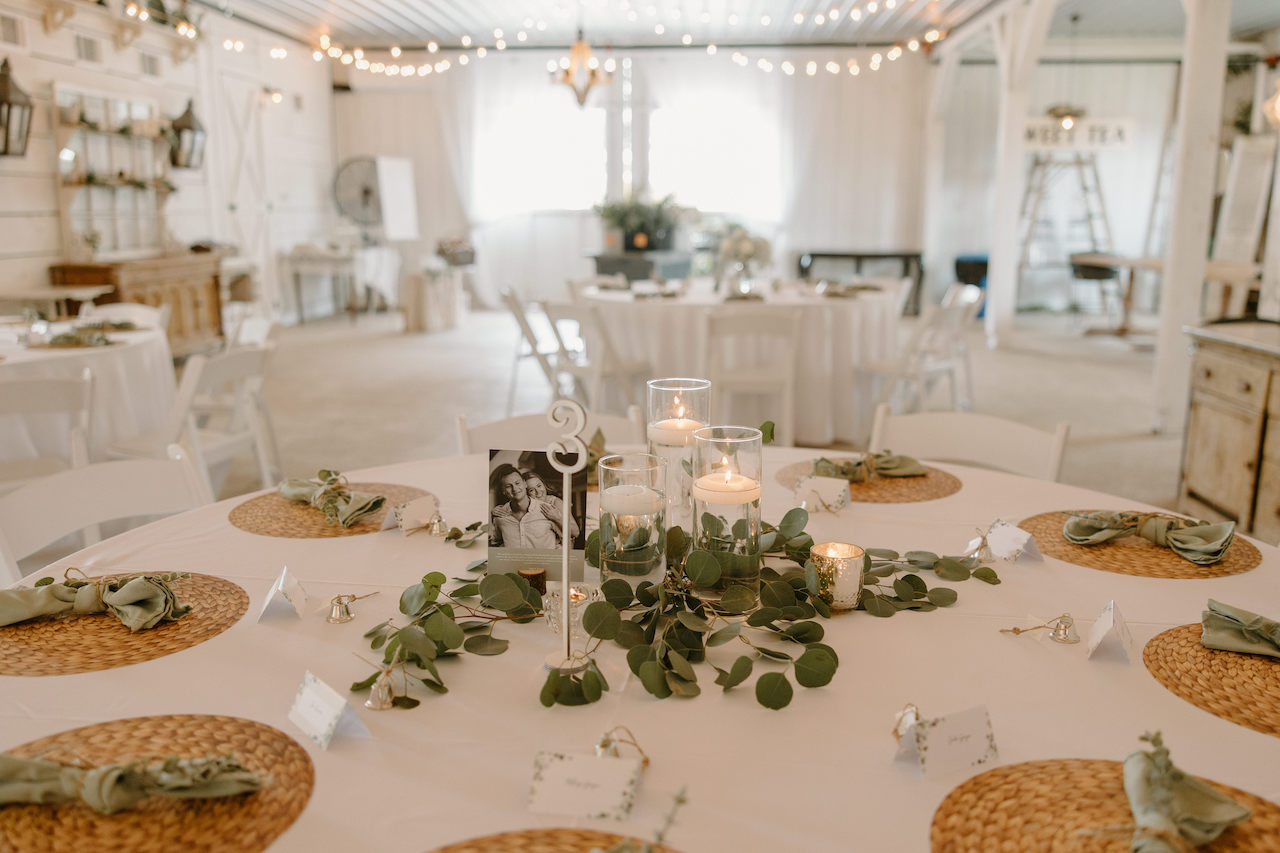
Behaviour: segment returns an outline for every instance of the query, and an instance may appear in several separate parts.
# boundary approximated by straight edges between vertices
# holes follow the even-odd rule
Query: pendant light
[[[1047,110],[1047,115],[1055,120],[1064,131],[1071,131],[1085,116],[1084,108],[1065,101],[1052,106]],[[1074,66],[1076,59],[1076,39],[1080,15],[1076,13],[1071,15],[1070,20],[1072,27],[1070,38],[1069,59],[1069,65]]]
[[[6,57],[0,65],[0,156],[25,156],[30,134],[33,103],[29,95],[19,88],[12,78],[9,60]]]

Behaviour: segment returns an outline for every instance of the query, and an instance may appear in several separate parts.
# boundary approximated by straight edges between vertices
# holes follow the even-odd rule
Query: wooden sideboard
[[[61,264],[49,267],[53,285],[112,285],[116,290],[98,302],[131,302],[170,308],[168,335],[174,357],[181,357],[210,348],[222,340],[221,305],[218,279],[221,256],[216,253],[190,253],[124,261]]]
[[[1195,341],[1188,420],[1181,475],[1179,508],[1183,513],[1207,520],[1235,520],[1239,530],[1271,543],[1280,542],[1280,325],[1258,322],[1216,325],[1188,330]]]

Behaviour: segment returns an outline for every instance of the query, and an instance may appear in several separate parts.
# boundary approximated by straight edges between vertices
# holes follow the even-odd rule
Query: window
[[[777,123],[752,99],[717,96],[713,98],[702,98],[655,109],[649,118],[649,184],[653,198],[674,194],[677,203],[707,212],[717,212],[756,221],[778,221],[782,208],[780,143]]]
[[[21,45],[21,37],[18,19],[14,17],[7,15],[0,15],[0,42],[13,45]]]
[[[82,35],[75,35],[75,45],[77,58],[84,61],[96,63],[101,62],[101,43],[96,39]]]
[[[586,210],[604,198],[606,175],[605,110],[579,107],[560,86],[545,97],[532,97],[486,114],[482,126],[477,129],[474,188],[476,213],[482,220],[539,210]]]

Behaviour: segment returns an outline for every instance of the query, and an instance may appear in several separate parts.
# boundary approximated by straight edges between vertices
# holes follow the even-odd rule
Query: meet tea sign
[[[1033,151],[1106,151],[1127,149],[1132,146],[1137,125],[1133,119],[1080,119],[1071,130],[1064,130],[1058,120],[1046,117],[1029,119],[1026,126],[1025,141],[1027,149]]]

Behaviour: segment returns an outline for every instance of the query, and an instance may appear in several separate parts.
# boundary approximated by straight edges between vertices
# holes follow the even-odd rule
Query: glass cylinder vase
[[[602,582],[615,578],[626,580],[633,588],[643,580],[660,585],[665,575],[666,528],[665,517],[667,505],[663,490],[666,477],[666,464],[662,458],[651,454],[633,453],[606,456],[598,462],[598,478],[600,493],[600,565]]]
[[[715,584],[699,590],[703,594],[713,598],[722,596],[732,586],[742,586],[758,601],[761,560],[759,546],[761,526],[760,505],[762,493],[762,435],[759,429],[737,426],[715,426],[694,431],[694,465],[691,491],[694,501],[693,548],[711,552],[720,566],[720,578]]]
[[[667,506],[665,522],[669,528],[678,526],[688,535],[692,529],[693,505],[691,493],[693,457],[693,432],[710,423],[711,385],[709,380],[694,378],[666,378],[648,380],[647,436],[649,452],[663,459],[666,467],[663,490]]]

